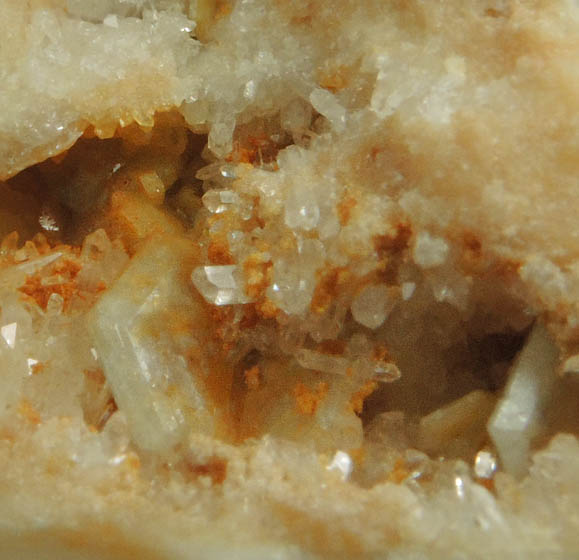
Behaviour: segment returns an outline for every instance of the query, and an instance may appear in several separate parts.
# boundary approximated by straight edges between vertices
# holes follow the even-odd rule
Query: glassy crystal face
[[[192,430],[212,434],[213,419],[203,384],[208,373],[203,359],[191,365],[189,358],[190,353],[200,354],[203,333],[196,330],[193,322],[198,306],[181,277],[182,260],[186,257],[187,245],[160,241],[150,243],[134,256],[131,263],[112,288],[100,300],[91,312],[90,327],[94,337],[94,345],[116,402],[126,416],[133,440],[141,449],[162,454],[169,453],[179,444],[184,442]]]
[[[244,292],[243,280],[236,273],[238,268],[234,265],[227,265],[223,266],[208,266],[198,267],[193,270],[191,278],[193,283],[201,295],[210,303],[218,306],[248,303],[250,300]]]
[[[502,399],[490,420],[489,432],[496,446],[505,469],[518,476],[525,475],[528,466],[530,442],[540,429],[542,415],[547,407],[553,391],[553,385],[556,381],[555,373],[559,358],[557,348],[542,325],[538,325],[533,330],[511,373],[509,381]]]

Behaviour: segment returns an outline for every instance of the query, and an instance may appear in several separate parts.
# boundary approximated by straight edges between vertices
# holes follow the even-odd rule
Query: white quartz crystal
[[[195,317],[198,312],[196,303],[182,278],[181,263],[186,258],[187,246],[177,242],[153,241],[135,256],[124,273],[100,300],[90,314],[90,327],[94,337],[94,344],[116,401],[126,416],[133,440],[140,448],[164,454],[169,452],[186,438],[192,430],[212,433],[212,419],[204,389],[202,361],[198,360],[193,371],[185,358],[188,353],[202,355],[196,332],[183,329],[181,323],[184,317]]]
[[[477,448],[486,437],[485,426],[487,420],[493,409],[495,401],[493,395],[486,391],[476,390],[428,414],[421,419],[418,432],[418,441],[421,449],[430,453],[441,454],[447,452],[455,454],[461,454]]]
[[[320,218],[320,211],[315,194],[309,185],[305,184],[293,184],[291,189],[288,194],[285,204],[285,222],[288,227],[294,229],[311,230],[317,226]]]
[[[533,329],[524,348],[518,358],[509,375],[509,380],[503,397],[499,402],[488,424],[488,430],[497,449],[502,465],[507,472],[520,477],[527,471],[530,447],[533,437],[537,435],[540,428],[542,415],[550,399],[556,379],[556,369],[559,357],[557,348],[544,326],[538,323]]]
[[[358,323],[371,329],[375,329],[382,325],[386,319],[393,305],[392,297],[391,297],[387,286],[383,284],[377,285],[370,285],[363,288],[356,296],[353,300],[351,306],[351,311],[354,318]]]
[[[7,324],[0,327],[0,334],[4,339],[6,343],[10,348],[14,348],[16,344],[16,340],[17,330],[18,325],[15,321]]]
[[[312,105],[317,111],[328,119],[336,131],[341,131],[345,128],[346,118],[346,110],[338,101],[335,96],[328,91],[317,87],[310,95],[309,99]]]
[[[343,451],[338,450],[335,454],[331,462],[327,467],[328,470],[333,471],[337,471],[341,474],[342,480],[347,481],[351,475],[353,471],[354,465],[352,459],[349,454]]]
[[[417,237],[413,253],[414,261],[420,266],[424,268],[430,268],[442,265],[446,260],[449,250],[447,243],[441,238],[431,236],[429,233],[421,232]]]
[[[576,354],[566,359],[562,367],[562,372],[566,374],[571,374],[575,375],[579,374],[579,355]]]
[[[413,295],[416,289],[416,284],[413,282],[404,282],[402,285],[402,299],[405,300],[409,300]]]

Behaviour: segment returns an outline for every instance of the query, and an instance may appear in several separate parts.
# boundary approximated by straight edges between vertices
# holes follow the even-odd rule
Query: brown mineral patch
[[[69,307],[71,299],[78,293],[78,289],[75,278],[82,268],[80,264],[69,259],[60,259],[51,271],[51,276],[55,279],[54,283],[47,283],[48,278],[37,274],[28,276],[23,286],[18,290],[36,302],[41,309],[46,310],[50,298],[53,294],[57,294],[61,296],[63,300],[63,307],[65,310]]]
[[[373,239],[374,249],[380,258],[394,254],[397,254],[408,248],[410,240],[412,236],[412,228],[410,224],[403,221],[396,226],[396,231],[394,235],[388,234],[375,236]]]
[[[361,414],[364,407],[364,403],[365,399],[369,396],[376,390],[377,386],[377,381],[369,380],[351,397],[350,402],[352,409],[356,414]]]
[[[484,12],[486,16],[493,18],[502,18],[507,16],[507,14],[503,11],[493,8],[488,8]]]
[[[260,371],[258,366],[256,365],[244,371],[244,377],[246,385],[250,389],[257,389],[260,384]]]
[[[466,231],[463,235],[463,242],[465,249],[471,253],[476,256],[480,256],[482,252],[482,244],[479,238],[472,232]]]
[[[115,400],[111,397],[107,402],[104,409],[102,414],[98,421],[94,427],[97,432],[101,432],[104,427],[113,414],[118,410],[118,407]]]
[[[382,261],[378,270],[381,280],[388,284],[392,285],[398,283],[398,274],[399,268],[403,261],[405,253],[409,246],[412,235],[412,228],[409,223],[403,222],[397,225],[394,234],[387,234],[374,236],[373,241],[374,248],[378,257]]]
[[[346,194],[337,205],[337,209],[338,217],[339,221],[342,226],[346,226],[350,221],[353,208],[357,205],[357,201],[352,195]]]
[[[12,535],[3,530],[0,536],[4,558],[82,558],[88,560],[128,560],[132,559],[147,560],[166,560],[167,556],[159,551],[155,551],[147,544],[140,543],[136,537],[128,538],[117,526],[107,523],[100,523],[94,520],[85,519],[82,524],[83,530],[56,529],[19,531],[17,535]]]
[[[233,149],[231,153],[224,159],[229,162],[238,163],[253,164],[256,160],[256,155],[254,150],[241,146],[239,142],[235,141],[233,145]]]
[[[37,375],[41,373],[45,370],[47,366],[47,362],[39,362],[35,363],[30,366],[30,371],[32,375]]]
[[[400,484],[406,480],[411,473],[408,469],[405,460],[400,456],[395,462],[393,469],[389,473],[387,478],[387,482],[391,482],[396,484]]]
[[[347,87],[349,82],[349,70],[345,65],[341,65],[333,70],[326,70],[319,72],[318,82],[321,87],[335,93]]]
[[[271,261],[264,261],[261,253],[254,253],[245,260],[243,266],[245,281],[245,291],[248,296],[255,299],[262,297],[265,291],[270,284],[273,264]]]
[[[474,273],[482,271],[485,265],[484,253],[481,240],[474,232],[468,231],[464,231],[461,242],[462,246],[462,252],[461,256],[462,262],[462,267],[464,271]]]
[[[494,493],[496,489],[495,488],[494,479],[490,479],[478,478],[474,481],[483,487],[490,492]]]
[[[230,251],[229,245],[226,239],[222,238],[211,241],[207,249],[208,258],[211,263],[217,265],[227,265],[234,264],[234,259]]]
[[[227,462],[225,459],[218,457],[213,457],[205,463],[201,464],[195,464],[187,463],[186,468],[188,473],[192,478],[193,481],[201,477],[209,477],[211,480],[213,485],[219,485],[223,483],[227,476]]]
[[[311,311],[322,315],[329,307],[337,295],[339,287],[347,281],[351,273],[346,267],[337,267],[321,273],[317,284],[316,285],[310,306]]]
[[[342,355],[346,347],[346,341],[338,339],[336,340],[326,340],[321,342],[316,348],[317,351],[325,354],[334,355]]]
[[[506,280],[512,280],[516,278],[522,265],[521,261],[517,261],[510,259],[504,259],[499,261],[495,262],[492,268],[492,273],[498,277],[502,278]]]
[[[268,298],[264,298],[263,300],[255,304],[255,309],[262,318],[267,319],[271,319],[276,317],[280,311],[274,303]]]
[[[327,394],[329,388],[327,383],[323,382],[320,382],[312,389],[300,382],[294,387],[294,394],[297,409],[301,414],[310,416],[314,415],[317,409]]]
[[[84,369],[83,373],[87,381],[94,383],[97,385],[102,386],[105,384],[106,380],[104,373],[99,367],[95,369]]]
[[[41,415],[27,399],[21,399],[18,409],[19,414],[29,423],[34,425],[38,425],[42,423]]]
[[[283,146],[278,145],[271,137],[266,134],[256,134],[247,136],[242,143],[238,139],[234,142],[232,151],[225,159],[230,162],[239,163],[243,163],[258,166],[266,164],[270,164],[277,168],[276,160],[278,152]]]
[[[260,317],[256,309],[255,304],[246,304],[243,309],[244,313],[241,319],[240,324],[240,329],[251,329],[255,327],[259,323]]]

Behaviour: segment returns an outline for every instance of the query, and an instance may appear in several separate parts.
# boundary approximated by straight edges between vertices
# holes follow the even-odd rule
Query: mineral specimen
[[[183,559],[452,558],[573,558],[579,556],[579,380],[579,237],[576,233],[579,129],[579,4],[570,0],[368,1],[252,0],[0,0],[0,378],[0,557],[5,558]]]

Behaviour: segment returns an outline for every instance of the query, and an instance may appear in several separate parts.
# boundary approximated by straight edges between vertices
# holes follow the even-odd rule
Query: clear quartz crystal
[[[191,276],[192,281],[199,292],[208,302],[217,306],[249,303],[252,300],[245,294],[243,282],[236,277],[237,265],[218,265],[216,266],[201,266],[194,269]]]
[[[19,272],[24,275],[32,274],[39,271],[45,267],[59,259],[63,254],[60,252],[55,252],[47,255],[31,259],[24,259],[24,262],[15,267],[13,267],[15,272]]]
[[[358,323],[371,329],[375,329],[383,324],[392,308],[393,302],[387,286],[383,284],[377,285],[370,285],[363,288],[356,296],[352,302],[351,307],[352,316]]]
[[[215,214],[220,214],[240,204],[240,198],[238,194],[230,190],[210,190],[203,195],[202,202],[206,209]]]
[[[493,477],[497,467],[497,460],[493,453],[489,451],[480,450],[475,457],[473,469],[475,474],[478,478],[489,479]]]
[[[488,424],[488,431],[496,447],[502,464],[505,470],[514,476],[521,477],[527,470],[532,439],[540,432],[543,412],[550,399],[556,379],[556,369],[559,357],[556,345],[543,325],[537,324],[533,329],[524,347],[511,370],[507,387]]]
[[[28,369],[28,375],[33,375],[35,370],[35,367],[38,365],[39,361],[33,358],[28,357],[26,361]]]
[[[354,466],[353,461],[349,454],[343,451],[337,450],[331,462],[326,468],[331,471],[337,471],[341,474],[342,480],[347,481],[351,475],[353,471]]]
[[[133,442],[140,448],[167,456],[194,431],[213,434],[212,407],[209,402],[204,383],[206,375],[202,347],[193,329],[183,329],[182,321],[188,317],[203,316],[199,303],[184,280],[182,267],[191,249],[188,243],[154,238],[134,256],[129,266],[115,283],[101,298],[89,314],[89,327],[103,370],[119,408],[124,413]],[[193,364],[185,358],[192,353],[199,357]]]
[[[300,365],[304,368],[331,374],[345,375],[350,364],[350,363],[345,357],[330,355],[302,348],[296,352],[296,359]]]
[[[374,366],[374,380],[384,383],[389,383],[399,380],[402,374],[400,370],[397,365],[392,362],[385,362],[379,361]]]
[[[8,346],[13,349],[15,348],[16,342],[17,329],[18,325],[15,321],[7,324],[0,327],[0,334],[3,338]]]
[[[230,182],[237,177],[234,164],[219,162],[212,163],[197,170],[195,177],[202,181],[208,181],[212,180],[218,182],[218,183],[226,181]]]
[[[313,107],[330,122],[336,131],[340,131],[344,129],[346,122],[346,110],[338,101],[332,93],[322,88],[316,88],[310,95],[309,99]]]
[[[208,148],[218,157],[225,157],[232,151],[233,145],[233,133],[235,126],[235,119],[231,118],[214,124],[211,128],[208,138]]]
[[[267,295],[277,306],[287,313],[297,315],[305,312],[310,304],[317,280],[316,273],[320,265],[324,262],[325,256],[324,245],[317,239],[304,239],[298,238],[298,252],[274,259],[273,282],[267,289]]]
[[[285,224],[292,229],[301,229],[307,231],[314,229],[318,225],[320,218],[320,210],[315,195],[315,190],[311,186],[304,183],[292,184],[285,202]]]

